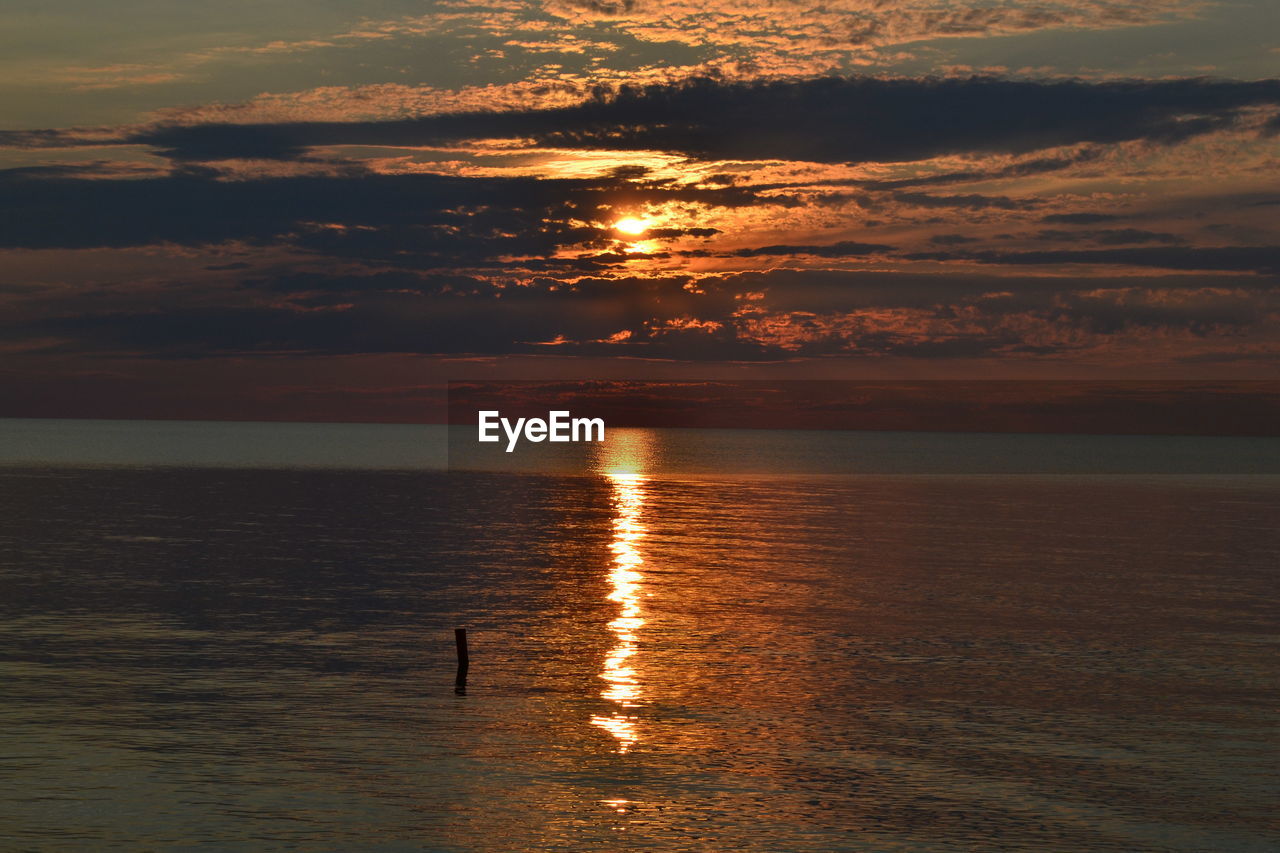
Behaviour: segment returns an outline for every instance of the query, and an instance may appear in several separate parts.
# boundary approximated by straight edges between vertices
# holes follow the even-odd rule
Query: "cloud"
[[[1148,0],[1140,4],[1098,0],[1074,0],[1070,2],[1018,2],[995,4],[929,0],[832,0],[816,6],[787,0],[664,0],[545,0],[546,10],[573,25],[606,24],[644,42],[673,42],[767,59],[777,55],[792,57],[824,57],[830,62],[888,46],[944,38],[1000,36],[1063,28],[1094,30],[1163,23],[1190,15],[1197,5],[1181,0]]]
[[[734,251],[731,255],[737,257],[753,257],[779,255],[810,255],[818,257],[831,258],[862,256],[893,251],[894,246],[846,241],[823,245],[774,245],[756,248],[746,248]]]
[[[433,356],[609,356],[696,361],[855,357],[1044,359],[1163,352],[1168,360],[1236,347],[1262,357],[1276,349],[1279,254],[1256,185],[1207,189],[1211,177],[1176,198],[1167,198],[1168,169],[1150,179],[1150,158],[1168,156],[1161,144],[1231,126],[1233,139],[1257,131],[1259,111],[1280,105],[1280,83],[1185,80],[1115,82],[831,78],[748,83],[710,80],[609,91],[570,107],[442,114],[396,121],[165,125],[119,131],[112,139],[171,157],[170,172],[55,165],[0,173],[0,249],[92,249],[63,255],[69,267],[108,254],[126,270],[142,256],[172,258],[173,274],[148,266],[145,280],[96,270],[42,291],[8,294],[4,336],[20,348],[64,353],[131,353],[157,358],[405,353]],[[411,168],[387,174],[382,160],[339,160],[344,146],[454,146],[447,175],[433,152],[404,153]],[[70,139],[106,141],[101,130],[11,134],[10,143],[49,147]],[[1246,171],[1210,145],[1216,138],[1172,149],[1178,156]],[[644,236],[625,242],[610,227],[623,214],[649,220]],[[551,177],[581,153],[601,177]],[[1083,264],[1096,268],[1064,277],[1055,267]],[[643,151],[664,151],[661,167],[644,160]],[[1208,222],[1230,222],[1235,231],[1203,229]]]
[[[443,114],[398,121],[166,125],[121,132],[116,142],[144,145],[178,161],[197,161],[238,158],[299,158],[315,147],[345,145],[390,146],[448,146],[481,139],[519,139],[554,148],[663,151],[712,160],[800,160],[829,163],[913,162],[956,153],[1021,154],[1084,143],[1103,144],[1140,140],[1164,145],[1236,125],[1247,108],[1280,107],[1280,79],[1246,82],[1193,79],[1088,83],[1074,80],[1032,82],[992,78],[942,79],[832,77],[799,81],[731,82],[706,79],[601,92],[585,103],[560,108]],[[57,131],[22,131],[0,136],[0,143],[16,146],[56,144]]]
[[[1131,228],[1117,229],[1070,230],[1056,229],[1044,229],[1036,233],[1036,237],[1041,240],[1078,242],[1089,241],[1104,245],[1124,245],[1138,243],[1157,243],[1176,244],[1185,243],[1186,239],[1174,234]]]
[[[945,172],[940,174],[906,178],[857,181],[857,185],[869,190],[889,190],[916,187],[975,182],[986,182],[1014,178],[1020,178],[1060,171],[1071,167],[1097,160],[1102,157],[1105,149],[1093,146],[1080,146],[1077,150],[1065,155],[1026,159],[1004,167]]]
[[[772,360],[825,356],[949,358],[1075,354],[1172,344],[1183,357],[1206,347],[1222,350],[1222,341],[1272,343],[1280,320],[1280,290],[1275,279],[1227,279],[1193,275],[1081,279],[1077,277],[1007,277],[784,269],[705,276],[532,277],[519,284],[498,285],[482,276],[407,272],[282,274],[244,279],[241,288],[154,292],[152,300],[89,302],[73,292],[47,303],[39,316],[11,317],[0,323],[0,340],[40,343],[57,352],[107,352],[165,358],[206,358],[236,355],[339,355],[393,353],[452,355],[546,354],[620,356],[701,361]]]
[[[940,196],[923,193],[908,193],[898,192],[891,197],[898,202],[924,208],[948,208],[1018,210],[1032,208],[1043,205],[1045,201],[1035,198],[1016,199],[1005,196],[991,196],[975,194]]]
[[[1046,265],[1069,264],[1124,265],[1180,270],[1212,270],[1280,274],[1280,246],[1243,246],[1197,247],[1168,246],[1162,247],[1068,250],[932,252],[911,253],[904,257],[915,260],[954,261],[959,260],[998,265]]]
[[[164,243],[196,245],[238,240],[260,245],[281,244],[336,255],[451,266],[494,261],[509,255],[546,255],[566,246],[605,248],[612,243],[608,226],[614,209],[650,203],[687,202],[726,207],[793,203],[786,199],[762,198],[748,188],[701,188],[607,178],[597,180],[463,177],[428,174],[381,175],[358,172],[334,177],[308,176],[228,181],[198,170],[156,178],[129,180],[89,180],[66,177],[63,171],[0,171],[0,248],[71,248],[136,246]],[[655,228],[653,239],[712,236],[715,228]]]
[[[1081,143],[1111,143],[1140,139],[1158,143],[1175,142],[1231,125],[1243,107],[1280,104],[1280,81],[1224,82],[1201,80],[1088,83],[1078,81],[1028,82],[981,78],[963,80],[830,78],[798,82],[728,83],[697,79],[683,85],[624,90],[608,100],[558,111],[556,130],[531,129],[530,135],[545,144],[672,151],[709,159],[792,159],[839,163],[915,161],[960,152],[1022,153]]]
[[[1094,224],[1113,221],[1124,218],[1118,215],[1087,212],[1074,212],[1072,213],[1052,214],[1042,217],[1040,221],[1045,223],[1079,225]]]

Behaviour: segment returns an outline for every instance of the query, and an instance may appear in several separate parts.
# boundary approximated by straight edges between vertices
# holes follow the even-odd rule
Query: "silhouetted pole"
[[[455,684],[456,692],[465,693],[466,682],[469,665],[469,659],[466,632],[465,628],[455,628],[455,636],[458,662],[456,679]]]

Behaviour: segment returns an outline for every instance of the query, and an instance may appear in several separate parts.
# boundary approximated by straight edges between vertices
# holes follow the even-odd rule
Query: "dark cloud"
[[[697,80],[680,85],[625,89],[608,99],[566,109],[525,114],[529,122],[522,130],[547,144],[599,148],[646,148],[716,158],[791,158],[833,162],[917,160],[958,151],[1028,151],[1081,142],[1115,142],[1139,138],[1173,142],[1229,124],[1236,109],[1261,103],[1280,103],[1280,80],[1243,83],[1196,81],[1091,83],[1076,82],[1040,83],[982,79],[960,80],[899,80],[830,78],[799,82],[737,83]]]
[[[232,304],[193,307],[179,294],[146,310],[88,310],[84,307],[21,323],[12,321],[0,329],[0,340],[57,339],[61,350],[81,352],[128,352],[157,357],[200,358],[233,354],[498,353],[542,353],[549,343],[563,338],[566,350],[625,352],[630,349],[672,350],[671,342],[658,347],[647,345],[658,336],[645,331],[682,318],[697,320],[727,317],[734,309],[733,293],[712,284],[696,295],[683,288],[689,278],[581,278],[571,283],[552,277],[535,278],[527,284],[499,289],[482,280],[459,276],[417,276],[393,272],[363,276],[291,274],[246,282],[249,290],[281,294],[298,294],[300,298],[251,304],[241,297]],[[626,330],[634,332],[634,340],[610,347],[596,342]],[[738,346],[729,340],[732,349],[762,353],[760,346]]]
[[[544,255],[566,246],[605,248],[612,236],[606,225],[616,208],[663,201],[695,201],[711,206],[790,203],[787,199],[764,199],[745,187],[704,189],[660,183],[638,184],[612,179],[591,180],[358,174],[332,177],[312,176],[228,181],[200,172],[131,180],[89,180],[64,177],[36,178],[23,170],[0,173],[0,248],[122,247],[166,243],[194,245],[236,240],[259,244],[281,243],[333,255],[406,262],[429,268],[490,262],[504,255]],[[651,237],[710,236],[718,232],[711,228],[659,229]]]
[[[916,274],[786,269],[710,276],[696,280],[684,275],[561,278],[550,274],[503,287],[481,277],[389,271],[369,274],[291,273],[248,279],[239,290],[205,291],[197,306],[185,293],[159,294],[148,308],[106,303],[88,307],[72,293],[41,317],[0,322],[0,341],[49,341],[51,351],[132,354],[158,358],[206,358],[232,355],[473,354],[617,355],[684,360],[770,360],[839,354],[886,355],[927,358],[1062,352],[1080,346],[1079,336],[1126,337],[1177,332],[1202,336],[1221,335],[1263,324],[1280,309],[1280,289],[1273,280],[1248,279],[1249,287],[1235,286],[1236,279],[1193,275],[1079,278]]]
[[[1139,139],[1170,143],[1232,124],[1241,107],[1280,103],[1280,81],[1234,82],[1200,80],[1088,83],[1078,81],[1028,82],[981,78],[964,80],[829,78],[797,82],[736,83],[696,80],[680,85],[625,89],[609,99],[556,112],[556,128],[530,134],[547,144],[594,148],[639,148],[679,152],[699,157],[754,159],[783,157],[824,162],[911,161],[957,152],[1026,152],[1083,142],[1110,143]]]
[[[727,292],[765,292],[770,308],[781,311],[827,314],[878,308],[933,308],[941,306],[979,306],[984,310],[1007,313],[1050,309],[1063,298],[1078,293],[1108,292],[1118,294],[1139,290],[1145,293],[1170,295],[1170,300],[1190,304],[1189,293],[1229,290],[1251,294],[1248,298],[1259,306],[1280,288],[1275,278],[1185,274],[1075,277],[1010,275],[997,278],[982,274],[779,269],[764,271],[727,274],[717,279],[719,289]]]
[[[1130,228],[1120,229],[1077,230],[1044,229],[1036,233],[1037,238],[1046,240],[1080,242],[1088,241],[1104,245],[1122,245],[1140,243],[1151,243],[1180,244],[1186,242],[1185,238],[1169,233]]]
[[[1001,168],[964,170],[917,177],[894,179],[829,179],[797,183],[791,182],[752,185],[755,190],[769,190],[824,187],[852,187],[878,193],[901,189],[1004,180],[1058,171],[1079,164],[1099,159],[1105,151],[1101,146],[1092,146],[1068,155],[1028,159]],[[874,195],[849,193],[833,193],[817,196],[816,201],[876,199]],[[706,183],[732,183],[736,177],[731,175],[717,175],[706,178]]]
[[[926,208],[945,208],[1019,210],[1032,208],[1043,205],[1045,201],[1038,199],[1016,199],[1005,196],[993,196],[974,194],[941,196],[922,193],[909,193],[899,192],[893,194],[892,198],[901,203]]]
[[[822,245],[774,245],[756,248],[746,248],[730,253],[731,256],[740,257],[803,255],[830,258],[859,256],[892,252],[894,247],[881,244],[863,243],[851,241],[842,241],[837,243]]]
[[[997,169],[957,171],[914,178],[860,181],[858,185],[871,190],[887,190],[917,187],[1000,180],[1024,177],[1057,171],[1098,159],[1105,150],[1100,147],[1089,147],[1069,156],[1035,158]]]
[[[246,279],[241,285],[248,289],[290,294],[323,292],[340,294],[342,298],[337,302],[348,301],[354,297],[372,293],[463,294],[467,295],[490,294],[494,292],[494,285],[486,279],[463,275],[425,274],[396,270],[362,274],[296,273],[283,273],[272,276]]]
[[[434,116],[413,121],[156,127],[121,135],[117,141],[148,145],[178,162],[172,175],[103,180],[100,169],[45,167],[0,173],[0,248],[49,249],[245,243],[235,263],[208,263],[194,281],[126,283],[15,294],[20,310],[0,320],[5,341],[62,353],[131,353],[153,358],[207,358],[233,355],[512,354],[592,355],[695,360],[768,360],[836,355],[886,355],[926,358],[1061,354],[1118,340],[1162,342],[1181,336],[1273,336],[1280,251],[1263,229],[1234,237],[1246,246],[1194,246],[1170,232],[1111,226],[1121,215],[1088,211],[1046,213],[1045,197],[942,189],[948,185],[1053,172],[1097,157],[1106,143],[1135,139],[1166,143],[1233,123],[1241,109],[1280,101],[1280,83],[1185,80],[1144,82],[830,79],[746,84],[711,81],[628,89],[565,109]],[[325,144],[430,145],[481,138],[531,139],[549,146],[663,150],[695,157],[843,162],[916,160],[946,154],[1029,154],[1011,165],[892,180],[756,185],[724,173],[697,184],[652,178],[643,167],[623,167],[600,179],[553,179],[372,173],[350,163],[329,163],[325,175],[236,179],[201,163],[230,157],[306,160]],[[725,249],[692,210],[821,204],[853,201],[885,222],[913,216],[929,232],[909,235],[914,253],[883,243],[821,240],[852,235],[856,218],[827,207],[796,228],[762,231],[777,244]],[[622,213],[667,203],[681,227],[653,228],[645,235],[647,252],[626,252],[609,225]],[[994,239],[1055,241],[1016,249],[990,249],[965,232],[967,220],[1007,219]],[[1127,275],[1038,276],[1012,268],[1063,264],[1126,267]],[[871,266],[838,261],[871,256],[894,272],[785,269],[790,266]],[[951,263],[967,275],[910,275],[910,260]],[[297,263],[284,271],[249,266],[263,262],[256,247],[270,247],[266,263]],[[54,135],[35,133],[8,141],[47,146]],[[680,273],[683,257],[721,258]],[[1225,274],[1143,275],[1143,268]],[[1028,153],[1066,145],[1075,153],[1045,157]],[[736,216],[716,216],[716,226],[733,229]],[[820,185],[848,191],[822,195]],[[743,229],[730,245],[751,239]]]
[[[785,158],[827,162],[902,162],[961,152],[1023,153],[1079,143],[1112,143],[1141,139],[1167,144],[1232,125],[1245,107],[1280,104],[1280,80],[1236,81],[1189,79],[1154,81],[1021,81],[994,79],[837,78],[742,83],[698,78],[683,83],[621,88],[579,105],[554,109],[437,115],[402,121],[159,126],[119,134],[117,142],[147,145],[176,160],[196,161],[232,158],[299,158],[313,146],[343,145],[414,146],[451,144],[479,138],[530,138],[546,146],[670,151],[703,158],[768,159]],[[22,131],[0,140],[10,145],[44,146],[55,143],[57,131]],[[1050,162],[1024,168],[1054,168]]]
[[[895,204],[930,209],[1005,210],[1009,211],[1031,209],[1041,206],[1046,202],[1033,198],[1015,198],[1000,195],[970,194],[940,195],[923,192],[871,192],[860,191],[823,193],[812,198],[815,203],[827,206],[839,206],[852,202],[869,211],[885,210]]]
[[[1117,215],[1086,212],[1077,212],[1075,213],[1052,214],[1042,217],[1041,221],[1045,223],[1080,225],[1093,224],[1112,221],[1123,218]]]
[[[1258,323],[1266,312],[1280,306],[1275,292],[1258,293],[1209,291],[1191,294],[1180,299],[1170,301],[1141,290],[1125,292],[1122,297],[1114,293],[1078,293],[1061,295],[1046,315],[1055,321],[1066,322],[1095,334],[1115,335],[1137,327],[1152,329],[1181,329],[1198,336],[1205,336],[1224,329],[1245,327]]]
[[[913,260],[953,261],[958,260],[1000,265],[1096,264],[1107,265],[1128,265],[1180,270],[1210,270],[1280,274],[1280,246],[1189,247],[1170,246],[1160,247],[1072,250],[946,252],[927,252],[907,254],[903,257]]]

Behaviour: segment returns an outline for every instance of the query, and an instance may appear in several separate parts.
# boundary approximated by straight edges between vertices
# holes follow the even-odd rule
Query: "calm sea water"
[[[744,433],[622,432],[571,457],[470,458],[446,471],[441,431],[423,427],[0,422],[0,849],[27,850],[384,850],[507,851],[1273,850],[1280,846],[1278,750],[1280,495],[1273,440],[1013,437],[1003,458],[993,438]],[[454,691],[453,627],[469,628],[472,664],[465,694]]]

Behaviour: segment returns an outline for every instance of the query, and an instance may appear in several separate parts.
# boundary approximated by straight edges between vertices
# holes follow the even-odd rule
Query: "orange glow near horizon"
[[[640,602],[644,577],[640,570],[644,562],[637,545],[648,529],[642,523],[646,479],[641,473],[647,448],[642,433],[634,434],[624,431],[612,433],[604,448],[599,468],[602,474],[610,480],[614,502],[613,537],[609,547],[614,556],[608,578],[612,588],[607,598],[619,606],[618,616],[607,626],[616,639],[605,660],[599,676],[607,685],[600,695],[615,707],[611,715],[594,715],[591,723],[610,733],[617,741],[617,752],[626,754],[638,740],[636,709],[639,705],[642,692],[634,659],[638,651],[638,632],[645,623]]]

